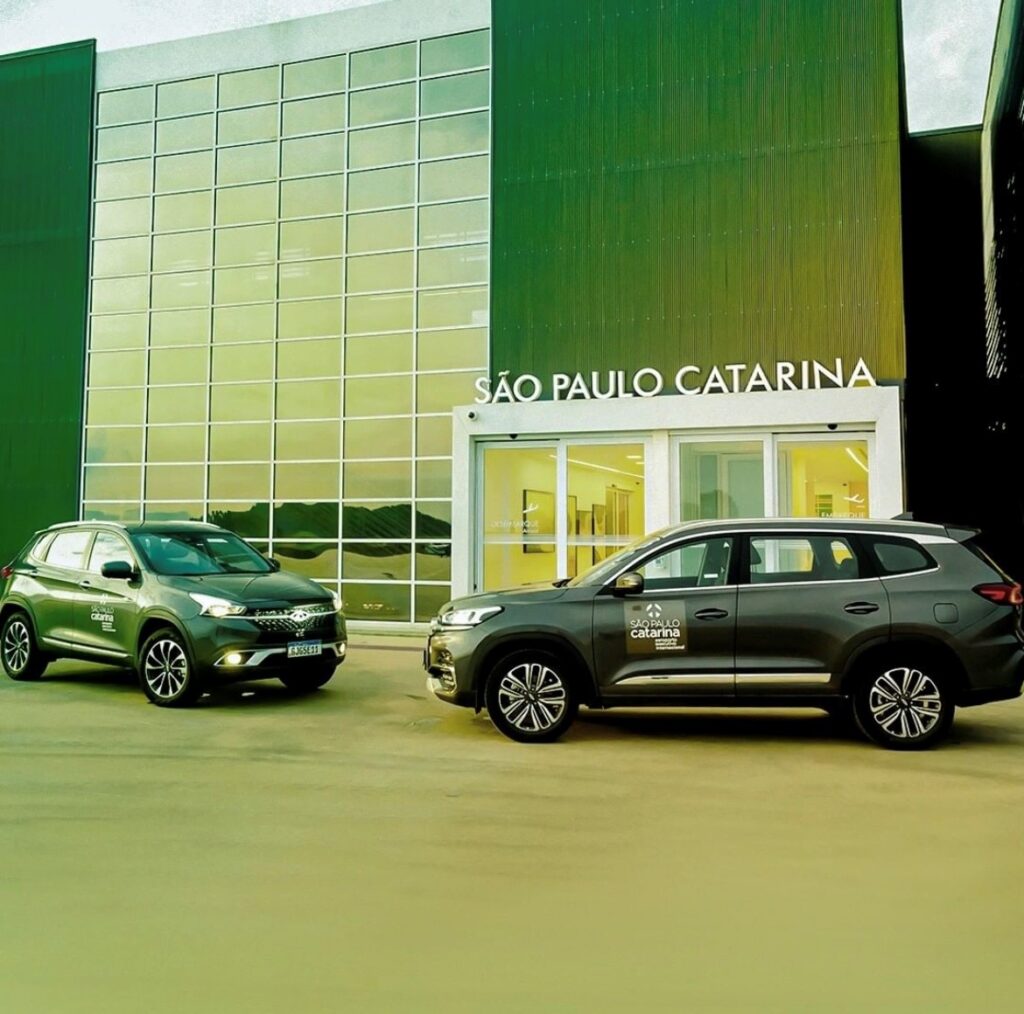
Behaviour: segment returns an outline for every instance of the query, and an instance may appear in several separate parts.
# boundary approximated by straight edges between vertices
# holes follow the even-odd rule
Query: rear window
[[[880,575],[887,576],[912,573],[933,568],[936,564],[920,545],[910,540],[891,538],[869,538],[867,540],[874,557]]]

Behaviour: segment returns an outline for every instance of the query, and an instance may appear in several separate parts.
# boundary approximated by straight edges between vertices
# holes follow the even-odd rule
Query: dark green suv
[[[149,700],[164,707],[193,703],[210,682],[278,678],[289,688],[311,691],[327,683],[346,654],[346,629],[337,595],[303,577],[287,573],[235,534],[212,525],[197,523],[154,523],[121,524],[86,522],[56,526],[36,534],[14,561],[0,572],[0,661],[12,680],[37,680],[52,660],[72,658],[133,668]]]
[[[852,712],[862,732],[881,745],[899,749],[921,748],[938,742],[950,726],[955,708],[1018,696],[1022,685],[1021,589],[974,544],[975,531],[895,520],[771,519],[690,523],[665,530],[619,552],[573,580],[472,596],[449,603],[434,621],[424,660],[431,691],[447,703],[487,710],[497,728],[519,741],[553,741],[569,727],[580,704],[594,708],[689,706],[806,706]]]

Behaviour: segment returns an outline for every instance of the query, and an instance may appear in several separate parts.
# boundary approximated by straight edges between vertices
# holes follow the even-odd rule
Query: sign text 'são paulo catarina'
[[[537,401],[547,394],[556,401],[642,397],[654,397],[665,392],[687,395],[792,391],[877,385],[875,379],[863,358],[859,358],[852,370],[846,371],[842,358],[836,358],[831,365],[816,360],[780,361],[769,371],[760,364],[735,363],[712,367],[708,370],[696,365],[684,365],[669,377],[651,366],[634,371],[617,370],[553,374],[547,387],[537,375],[523,374],[511,379],[508,371],[502,371],[493,387],[490,378],[482,377],[476,381],[476,404]]]

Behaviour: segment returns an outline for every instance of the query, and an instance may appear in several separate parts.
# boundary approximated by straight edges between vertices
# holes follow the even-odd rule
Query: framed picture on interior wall
[[[606,522],[606,508],[604,504],[594,503],[592,507],[592,523],[593,535],[595,539],[602,539],[607,535]],[[593,564],[601,562],[608,554],[608,548],[603,545],[594,545],[592,551]]]
[[[593,535],[593,515],[591,510],[577,510],[575,526],[576,533],[580,536],[589,536]]]
[[[567,498],[567,513],[566,511],[567,523],[566,530],[569,537],[580,534],[577,524],[577,497],[570,494]]]
[[[524,542],[523,549],[524,553],[554,553],[555,525],[555,500],[553,492],[524,489],[522,513]],[[541,542],[542,538],[549,541]]]

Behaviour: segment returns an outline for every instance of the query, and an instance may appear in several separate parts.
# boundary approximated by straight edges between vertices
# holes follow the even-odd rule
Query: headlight
[[[442,626],[451,627],[470,627],[478,625],[487,619],[503,611],[503,606],[491,606],[479,608],[469,608],[450,610],[440,616],[440,622]]]
[[[189,593],[190,597],[199,605],[201,614],[218,618],[240,615],[246,612],[246,607],[221,598],[197,593]]]
[[[330,592],[334,607],[336,612],[341,612],[343,608],[343,601],[338,592],[332,590]]]

